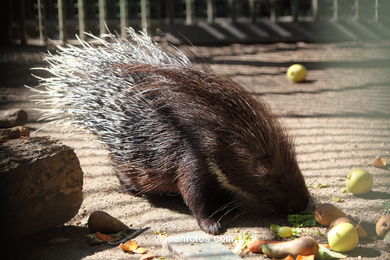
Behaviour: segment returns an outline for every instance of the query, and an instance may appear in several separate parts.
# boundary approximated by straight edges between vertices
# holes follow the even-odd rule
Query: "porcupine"
[[[179,192],[202,230],[216,235],[223,231],[218,217],[233,204],[253,209],[259,206],[279,215],[301,211],[307,206],[310,196],[298,165],[292,142],[276,116],[264,102],[252,96],[233,80],[215,73],[209,68],[193,65],[185,55],[177,49],[172,52],[163,51],[148,35],[129,29],[130,40],[122,39],[111,35],[108,40],[96,37],[100,44],[96,46],[81,40],[81,48],[70,45],[59,47],[56,55],[48,54],[44,58],[49,64],[48,70],[53,76],[41,79],[41,83],[45,88],[39,95],[42,102],[50,105],[54,108],[47,111],[44,118],[57,120],[65,118],[97,135],[100,140],[107,145],[113,167],[123,187],[132,193],[149,194]]]

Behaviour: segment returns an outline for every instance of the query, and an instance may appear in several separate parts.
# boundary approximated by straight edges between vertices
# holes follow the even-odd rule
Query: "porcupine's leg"
[[[231,199],[227,192],[221,189],[215,179],[211,178],[211,175],[207,171],[201,172],[194,172],[198,169],[194,167],[186,167],[187,169],[183,172],[182,170],[178,183],[179,190],[185,202],[196,219],[201,229],[208,233],[216,235],[222,233],[222,228],[219,222],[219,218],[224,211],[224,206],[228,204]]]
[[[181,116],[176,113],[170,106],[161,106],[155,111],[160,115],[160,119],[169,127],[167,133],[175,133],[177,140],[182,140],[172,145],[172,150],[179,149],[181,155],[175,164],[177,165],[175,176],[177,187],[189,209],[196,219],[201,229],[210,234],[220,234],[222,230],[219,221],[219,217],[221,210],[230,200],[229,196],[222,190],[214,175],[210,171],[207,161],[208,154],[201,147],[202,141],[200,137],[201,133],[195,131],[200,127],[195,126],[190,123],[181,121]]]

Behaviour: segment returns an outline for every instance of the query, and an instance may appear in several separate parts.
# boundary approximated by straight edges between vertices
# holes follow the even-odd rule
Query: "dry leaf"
[[[381,160],[384,166],[387,167],[388,165],[389,158],[381,158]]]
[[[134,250],[132,251],[135,253],[139,254],[143,254],[147,253],[148,250],[147,249],[142,247],[139,247]]]
[[[139,247],[138,243],[137,242],[133,240],[130,240],[124,243],[125,244],[120,244],[119,246],[123,251],[128,253],[143,254],[147,253],[147,248]]]
[[[116,241],[119,239],[109,235],[98,232],[96,232],[95,235],[96,238],[103,241],[107,242],[111,242]]]
[[[137,242],[133,240],[130,240],[124,243],[124,244],[122,243],[118,246],[125,252],[130,253],[134,253],[134,249],[135,251],[138,247],[138,243]]]
[[[288,255],[288,256],[282,259],[283,260],[294,260],[294,257],[290,255]]]
[[[379,156],[378,155],[372,163],[373,166],[376,167],[383,168],[387,168],[389,158],[388,160],[388,158],[384,158]]]

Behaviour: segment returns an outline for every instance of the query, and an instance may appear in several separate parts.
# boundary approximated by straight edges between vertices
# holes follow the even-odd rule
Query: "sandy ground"
[[[267,101],[280,116],[295,141],[299,163],[308,185],[314,186],[318,184],[329,185],[325,188],[309,188],[312,195],[318,202],[329,202],[333,196],[343,199],[337,205],[353,218],[360,220],[370,236],[361,242],[358,248],[349,253],[349,259],[390,259],[389,247],[375,237],[374,223],[384,212],[383,202],[390,200],[390,171],[370,166],[370,162],[378,155],[390,157],[390,42],[372,43],[355,42],[340,44],[305,44],[237,45],[210,47],[194,47],[197,54],[217,72],[234,78],[251,92]],[[164,231],[169,235],[198,230],[197,223],[179,199],[171,197],[150,200],[121,193],[119,184],[109,164],[107,152],[101,145],[75,130],[70,133],[60,133],[57,127],[49,126],[34,135],[51,135],[74,147],[84,172],[84,201],[78,214],[65,225],[27,239],[22,247],[13,253],[25,251],[27,259],[139,259],[138,255],[126,255],[118,247],[100,246],[91,246],[86,243],[85,235],[88,231],[86,225],[89,214],[95,210],[105,210],[133,228],[151,227],[151,229],[135,239],[152,254],[163,255],[167,252],[153,232]],[[40,55],[35,50],[18,52],[11,50],[2,53],[0,66],[4,77],[0,86],[1,109],[15,107],[25,108],[31,114],[27,126],[36,129],[46,124],[37,122],[38,114],[33,108],[37,106],[30,101],[29,92],[21,86],[25,84],[33,85],[37,83],[29,75],[28,67],[40,65]],[[260,216],[249,216],[244,214],[233,220],[225,219],[222,223],[230,228],[220,237],[227,239],[235,236],[240,232],[248,231],[262,239],[274,239],[274,235],[269,231],[269,224],[286,224],[285,219],[265,219]],[[342,192],[346,175],[351,168],[361,168],[369,170],[374,175],[374,190],[366,196],[357,197]],[[308,82],[301,84],[292,84],[285,79],[285,70],[293,63],[303,63],[309,70]],[[306,231],[321,242],[326,242],[325,228],[317,227]],[[60,237],[69,238],[65,243],[52,244],[49,240]],[[246,255],[251,259],[265,259],[263,255]]]

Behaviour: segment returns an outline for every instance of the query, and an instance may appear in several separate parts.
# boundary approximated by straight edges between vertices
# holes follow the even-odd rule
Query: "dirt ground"
[[[268,102],[281,117],[289,132],[295,139],[298,160],[312,196],[319,202],[329,202],[334,197],[339,197],[343,202],[334,203],[355,220],[361,220],[369,235],[367,239],[361,241],[359,247],[349,253],[348,259],[390,259],[390,248],[375,236],[374,223],[385,211],[384,202],[390,202],[390,170],[375,168],[369,165],[378,154],[390,158],[390,42],[365,43],[354,42],[334,44],[308,44],[236,45],[209,47],[193,47],[196,53],[217,72],[231,77],[243,85],[252,93]],[[117,247],[88,245],[84,237],[88,232],[86,225],[89,214],[95,210],[104,210],[134,228],[151,227],[136,239],[141,245],[148,248],[151,254],[164,255],[167,251],[153,232],[165,231],[168,235],[197,230],[197,223],[180,200],[174,197],[158,198],[150,200],[121,193],[118,181],[109,164],[107,152],[100,144],[75,130],[70,133],[62,133],[57,126],[48,126],[33,135],[49,135],[59,138],[64,143],[74,147],[84,172],[84,201],[78,214],[65,225],[25,240],[20,248],[12,252],[15,256],[24,251],[24,259],[139,259],[139,256],[125,254]],[[1,109],[18,107],[26,109],[31,117],[27,125],[35,130],[46,124],[36,121],[40,114],[33,109],[38,106],[30,101],[30,94],[22,85],[33,85],[37,82],[29,76],[29,67],[42,65],[37,50],[11,50],[1,52],[0,66],[2,73],[0,92]],[[269,224],[287,224],[284,219],[243,215],[232,220],[227,217],[222,223],[228,227],[227,231],[219,237],[228,239],[246,230],[264,240],[276,238],[269,230]],[[341,191],[345,184],[345,175],[353,168],[367,169],[374,177],[374,187],[372,192],[364,196],[357,197]],[[285,79],[286,68],[293,63],[301,63],[309,69],[308,81],[301,84],[293,84]],[[326,242],[326,228],[316,227],[305,230],[320,242]],[[51,243],[52,238],[68,238],[64,243]],[[250,255],[245,256],[251,259],[267,259],[262,255]],[[319,184],[328,186],[324,188],[312,188]]]

